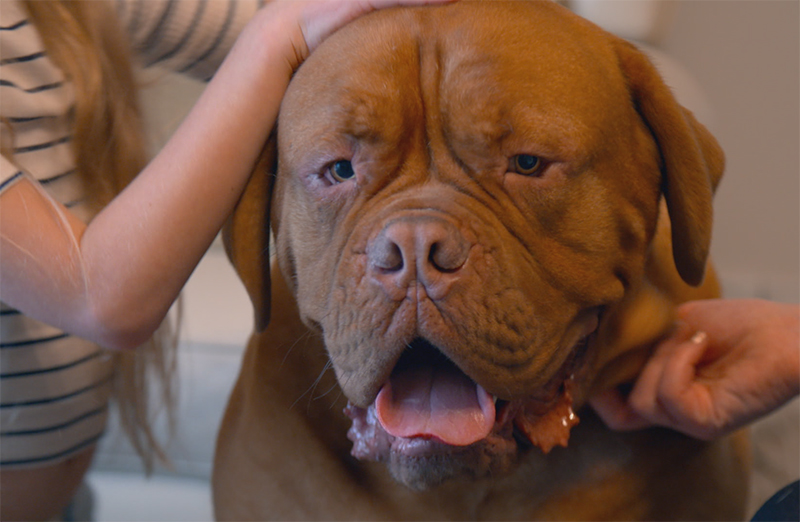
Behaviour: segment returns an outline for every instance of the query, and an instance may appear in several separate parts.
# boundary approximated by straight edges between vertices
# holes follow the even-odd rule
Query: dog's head
[[[294,291],[303,321],[322,334],[340,385],[349,400],[355,456],[386,461],[397,479],[420,489],[460,474],[479,475],[506,467],[522,449],[536,446],[545,451],[566,441],[574,419],[573,402],[580,405],[599,370],[595,332],[608,314],[642,281],[663,197],[670,213],[675,267],[689,285],[702,281],[710,239],[712,192],[722,172],[722,154],[713,138],[675,100],[649,61],[637,49],[549,2],[461,3],[445,7],[383,11],[357,21],[327,40],[298,71],[284,99],[278,127],[277,156],[266,154],[230,224],[227,240],[230,255],[255,302],[257,328],[267,325],[269,304],[267,240],[270,213],[280,268]],[[266,173],[275,161],[276,177]]]

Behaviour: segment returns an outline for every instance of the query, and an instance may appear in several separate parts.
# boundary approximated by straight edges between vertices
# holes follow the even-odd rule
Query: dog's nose
[[[456,225],[440,217],[423,214],[401,217],[389,222],[369,244],[367,248],[368,269],[373,279],[379,282],[390,295],[398,299],[405,297],[409,286],[412,282],[417,281],[424,286],[429,296],[433,299],[444,297],[450,285],[466,262],[471,246]]]

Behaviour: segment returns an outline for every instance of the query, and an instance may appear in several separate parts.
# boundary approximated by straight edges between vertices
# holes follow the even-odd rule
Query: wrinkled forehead
[[[412,9],[393,9],[385,16],[375,13],[352,23],[336,33],[315,50],[293,77],[281,107],[279,131],[288,127],[295,133],[305,134],[312,131],[325,129],[331,121],[346,120],[355,132],[369,132],[376,119],[380,121],[391,106],[410,105],[419,95],[420,30],[421,26],[420,16]],[[280,125],[288,121],[291,125]]]
[[[300,69],[293,80],[282,109],[282,118],[319,129],[327,122],[347,119],[353,134],[372,133],[375,121],[380,123],[384,133],[388,127],[399,129],[403,122],[431,110],[446,114],[470,115],[501,123],[505,113],[516,111],[547,120],[551,126],[561,120],[580,119],[582,124],[592,126],[593,107],[613,105],[626,97],[625,84],[609,41],[601,30],[551,2],[462,2],[442,7],[404,8],[381,11],[365,17],[341,30],[320,46]],[[607,111],[596,117],[607,119],[614,116]],[[607,122],[597,121],[594,126],[601,127]]]

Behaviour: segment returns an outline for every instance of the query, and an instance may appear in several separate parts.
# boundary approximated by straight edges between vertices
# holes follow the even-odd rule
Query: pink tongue
[[[375,403],[377,416],[384,430],[395,437],[435,437],[450,445],[465,446],[486,438],[495,423],[495,409],[493,400],[483,388],[458,371],[428,367],[405,371],[393,377],[381,388]]]

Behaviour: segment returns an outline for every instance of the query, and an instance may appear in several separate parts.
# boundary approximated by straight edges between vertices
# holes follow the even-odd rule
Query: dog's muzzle
[[[571,428],[579,422],[572,408],[573,388],[598,321],[593,321],[572,349],[570,356],[555,375],[536,393],[524,398],[508,401],[492,396],[464,373],[436,348],[423,339],[416,339],[407,349],[373,403],[367,409],[348,404],[344,413],[354,421],[347,437],[354,443],[352,453],[358,459],[385,461],[399,454],[408,458],[458,452],[469,448],[487,452],[515,453],[522,448],[538,447],[545,454],[557,445],[566,446]]]

